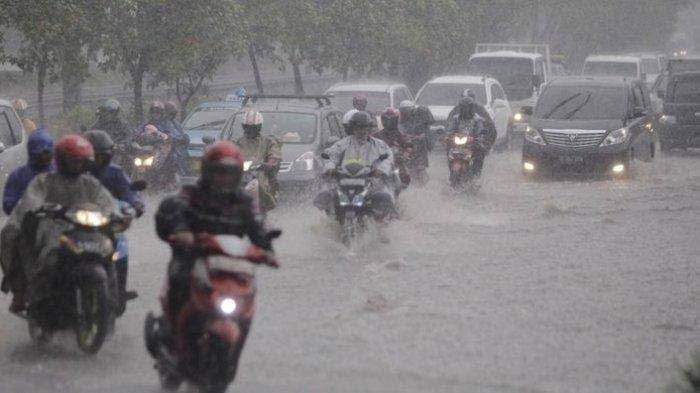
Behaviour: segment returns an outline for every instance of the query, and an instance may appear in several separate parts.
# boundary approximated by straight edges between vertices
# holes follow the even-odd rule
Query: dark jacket
[[[108,133],[116,144],[119,144],[129,140],[131,136],[131,133],[127,125],[119,119],[108,119],[98,118],[97,122],[93,124],[91,129],[96,130],[102,130]]]
[[[28,153],[28,163],[16,169],[10,174],[6,183],[3,195],[3,211],[9,215],[24,194],[30,182],[36,175],[53,170],[53,165],[43,168],[38,168],[31,163],[43,152],[53,150],[53,141],[51,137],[45,129],[38,129],[29,137],[27,145]]]
[[[116,165],[111,164],[99,171],[91,173],[95,176],[105,188],[107,188],[114,198],[128,203],[133,206],[141,205],[144,203],[138,193],[131,190],[131,181],[124,171]]]
[[[486,130],[485,131],[486,146],[488,151],[492,147],[496,140],[497,136],[497,132],[494,121],[484,106],[478,103],[474,103],[474,113],[483,119],[484,126]],[[458,104],[449,114],[447,122],[447,132],[454,132],[458,121],[460,108]]]
[[[156,214],[156,230],[159,237],[163,240],[167,240],[169,236],[177,232],[190,231],[194,233],[229,234],[240,236],[247,235],[252,243],[267,250],[271,250],[271,244],[262,226],[255,218],[252,199],[241,191],[225,200],[219,197],[214,197],[199,185],[184,186],[179,194],[167,198],[162,201]]]

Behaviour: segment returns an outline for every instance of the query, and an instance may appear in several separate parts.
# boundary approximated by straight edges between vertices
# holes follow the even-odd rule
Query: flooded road
[[[700,231],[700,154],[660,157],[653,165],[638,163],[636,177],[627,181],[525,182],[519,174],[519,152],[488,156],[481,191],[472,197],[447,190],[447,171],[441,155],[434,154],[429,187],[409,190],[400,199],[401,220],[389,225],[390,245],[368,238],[362,239],[349,250],[339,243],[334,225],[308,203],[284,206],[271,214],[271,224],[286,231],[276,246],[283,267],[278,270],[260,269],[257,314],[232,392],[659,392],[672,380],[676,368],[700,342]],[[155,310],[170,250],[155,237],[152,216],[159,198],[151,198],[149,212],[130,230],[132,261],[130,283],[141,294],[117,323],[116,333],[97,355],[89,358],[78,351],[71,335],[60,336],[44,351],[31,346],[24,322],[8,314],[9,296],[0,299],[0,392],[158,392],[160,388],[142,339],[143,318],[148,310]]]

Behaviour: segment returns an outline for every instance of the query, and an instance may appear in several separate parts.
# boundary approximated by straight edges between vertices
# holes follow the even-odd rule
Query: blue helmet
[[[247,95],[246,89],[243,87],[239,87],[235,88],[227,95],[226,100],[229,101],[242,102],[244,97]]]

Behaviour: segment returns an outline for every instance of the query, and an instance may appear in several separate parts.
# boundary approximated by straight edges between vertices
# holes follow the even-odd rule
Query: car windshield
[[[544,91],[535,109],[535,117],[542,119],[569,120],[589,120],[622,119],[627,112],[627,92],[626,88],[612,87],[572,86],[551,86]]]
[[[344,112],[353,109],[352,102],[354,97],[360,95],[367,97],[367,110],[373,113],[380,113],[390,106],[390,96],[388,92],[373,92],[351,91],[337,91],[335,92],[328,92],[335,97],[331,100],[334,106]]]
[[[271,135],[275,137],[285,144],[309,144],[315,142],[317,123],[315,114],[288,112],[270,112],[260,111],[264,119],[262,130],[263,135]],[[235,116],[229,128],[229,134],[233,140],[238,138],[243,135],[243,130],[241,124],[241,120],[244,116],[244,112],[239,112]]]
[[[514,101],[523,100],[529,98],[533,95],[533,73],[534,68],[532,59],[522,58],[500,57],[477,57],[469,60],[467,71],[470,74],[485,75],[491,75],[499,81],[506,93],[509,100]]]
[[[594,61],[590,61],[585,63],[583,71],[583,75],[614,76],[618,76],[637,77],[637,64],[630,62],[616,62]]]
[[[453,106],[457,105],[465,89],[470,89],[475,93],[477,102],[483,105],[486,105],[486,94],[484,84],[458,84],[436,83],[428,83],[422,90],[417,97],[416,104],[424,106]]]
[[[642,72],[648,74],[655,75],[660,73],[661,71],[660,67],[659,60],[655,58],[644,58],[646,59],[642,59]]]
[[[667,98],[668,102],[679,103],[693,103],[695,104],[700,103],[700,78],[692,80],[675,82],[671,90],[671,94]]]
[[[215,130],[219,131],[222,129],[226,122],[238,109],[234,108],[218,108],[208,107],[204,108],[198,109],[191,113],[185,121],[182,127],[186,130]]]

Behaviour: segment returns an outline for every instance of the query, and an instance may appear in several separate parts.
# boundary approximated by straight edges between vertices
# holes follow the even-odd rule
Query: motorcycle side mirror
[[[325,159],[326,160],[330,160],[330,156],[326,153],[325,152],[320,154],[321,158]]]
[[[390,155],[386,153],[379,155],[379,161],[383,161],[387,159],[389,156]]]
[[[130,185],[130,190],[133,191],[143,191],[147,188],[148,184],[145,180],[135,180],[137,181],[133,181]]]
[[[201,138],[203,139],[202,140],[205,145],[209,145],[213,144],[216,140],[214,137],[210,136],[205,136]]]

